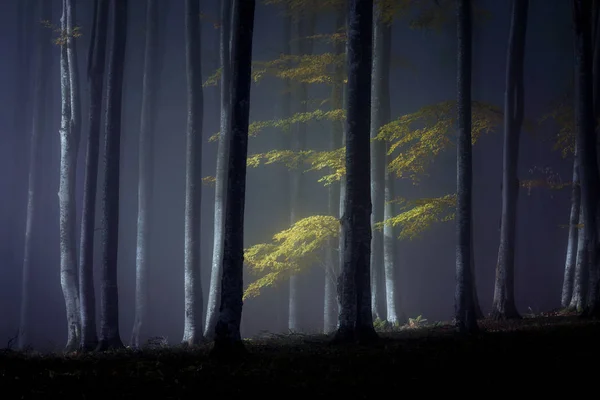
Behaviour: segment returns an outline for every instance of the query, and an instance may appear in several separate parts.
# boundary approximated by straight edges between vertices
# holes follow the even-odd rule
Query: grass
[[[21,353],[8,350],[0,351],[0,389],[11,395],[1,398],[108,398],[131,398],[143,395],[164,399],[191,398],[217,392],[221,395],[250,398],[254,396],[296,398],[337,397],[348,393],[353,398],[372,398],[379,394],[390,393],[414,395],[431,391],[459,389],[459,382],[502,387],[512,383],[521,385],[525,383],[554,390],[562,384],[570,385],[596,370],[585,365],[596,365],[600,347],[600,323],[556,314],[547,314],[516,321],[500,322],[480,320],[481,333],[471,336],[460,336],[447,324],[442,323],[380,332],[381,342],[368,347],[329,345],[329,337],[322,335],[289,335],[246,340],[247,354],[244,359],[231,363],[218,362],[209,357],[210,344],[193,349],[169,348],[138,351],[126,350],[96,354],[59,354]]]

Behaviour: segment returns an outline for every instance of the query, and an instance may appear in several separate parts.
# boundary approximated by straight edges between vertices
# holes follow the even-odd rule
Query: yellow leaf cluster
[[[331,216],[318,215],[305,218],[298,221],[289,228],[274,235],[272,243],[258,244],[246,249],[244,256],[246,264],[252,274],[261,276],[247,287],[244,294],[244,299],[258,296],[264,288],[275,285],[288,278],[292,274],[298,273],[320,262],[321,250],[328,244],[329,240],[338,237],[340,228],[339,220]]]
[[[345,54],[324,53],[319,54],[294,55],[286,54],[282,54],[276,59],[268,61],[254,62],[253,77],[255,82],[260,81],[265,75],[269,75],[277,77],[281,79],[289,79],[297,82],[311,84],[331,84],[338,83],[334,71],[336,66],[343,66],[345,62]]]
[[[551,104],[552,108],[550,112],[542,116],[540,123],[545,121],[552,120],[556,122],[559,128],[554,139],[554,149],[561,151],[562,156],[566,158],[567,157],[574,154],[575,150],[575,119],[572,93],[566,93]]]
[[[444,150],[454,145],[454,128],[456,121],[456,101],[446,101],[421,108],[417,112],[405,115],[381,127],[376,140],[385,140],[390,143],[388,154],[398,153],[389,164],[389,168],[401,178],[406,177],[417,183],[420,177],[426,174],[427,168],[436,156]],[[472,102],[472,140],[474,144],[482,133],[493,131],[502,121],[502,112],[498,107],[478,102]]]
[[[375,225],[377,229],[382,229],[384,225],[390,225],[394,227],[400,227],[399,238],[412,240],[419,236],[434,223],[441,222],[445,222],[454,219],[454,214],[456,203],[456,194],[449,194],[441,197],[418,199],[419,200],[409,201],[401,198],[394,201],[401,205],[404,211]]]

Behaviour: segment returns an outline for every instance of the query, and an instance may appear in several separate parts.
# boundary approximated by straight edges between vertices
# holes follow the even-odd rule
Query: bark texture
[[[227,195],[225,225],[224,250],[220,312],[217,324],[213,354],[217,356],[229,356],[242,354],[245,348],[241,339],[240,329],[243,301],[243,240],[246,179],[251,73],[252,50],[255,4],[255,0],[235,0],[234,11],[232,61],[232,134],[230,140],[230,150],[228,166]]]

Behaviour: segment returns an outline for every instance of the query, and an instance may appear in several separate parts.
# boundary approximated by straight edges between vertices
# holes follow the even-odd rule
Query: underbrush
[[[539,376],[556,386],[574,379],[580,380],[593,370],[567,367],[586,363],[586,358],[600,352],[600,323],[557,314],[512,321],[480,320],[481,333],[473,335],[457,335],[450,323],[428,324],[421,319],[422,326],[394,327],[380,333],[381,340],[370,346],[346,345],[331,346],[331,335],[314,335],[296,334],[263,336],[245,340],[248,353],[237,361],[223,362],[210,357],[210,343],[193,348],[171,347],[148,348],[138,351],[129,349],[100,353],[47,354],[32,352],[23,353],[7,350],[0,352],[0,384],[4,393],[12,393],[7,398],[48,398],[55,395],[64,398],[130,398],[148,394],[158,398],[182,398],[195,397],[218,391],[220,395],[246,397],[280,395],[295,398],[308,395],[312,398],[349,395],[353,398],[369,398],[391,391],[399,393],[417,385],[429,385],[431,391],[467,379],[479,385],[496,383],[499,376],[515,377],[519,383],[529,376]]]

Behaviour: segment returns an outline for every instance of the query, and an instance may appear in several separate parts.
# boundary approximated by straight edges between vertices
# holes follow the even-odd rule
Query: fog
[[[185,45],[183,1],[164,1],[168,4],[160,39],[165,42],[157,104],[154,169],[153,222],[150,251],[149,316],[146,329],[150,336],[166,336],[171,343],[179,343],[183,334],[184,300],[184,224],[186,101]],[[17,39],[18,25],[17,0],[0,0],[0,190],[0,348],[18,332],[21,293],[30,128],[29,113],[19,107],[15,97],[24,89],[31,98],[32,87],[18,87]],[[571,181],[572,157],[564,158],[553,146],[558,126],[552,123],[539,124],[539,119],[551,110],[551,101],[564,94],[573,76],[573,44],[569,1],[531,0],[525,57],[525,117],[532,127],[521,134],[519,179],[552,178]],[[30,343],[37,348],[62,347],[66,338],[65,304],[60,285],[58,224],[59,220],[58,191],[60,151],[60,128],[59,45],[52,45],[52,65],[48,65],[49,95],[44,101],[45,118],[39,162],[39,205],[33,233],[33,255],[30,286]],[[567,242],[570,201],[570,189],[522,188],[519,193],[518,208],[515,290],[517,308],[522,314],[559,308]],[[122,142],[118,265],[120,334],[127,344],[134,320],[138,157],[144,44],[145,0],[130,0],[126,53]],[[391,86],[393,119],[427,105],[456,98],[456,29],[452,20],[438,30],[412,29],[401,19],[393,23],[392,54],[393,60]],[[455,227],[453,222],[436,223],[414,240],[399,240],[396,257],[399,289],[403,311],[410,317],[421,315],[431,321],[452,319],[455,284]],[[474,146],[474,243],[478,295],[485,314],[491,307],[500,230],[502,155],[502,125],[493,132],[484,134]],[[474,30],[473,99],[503,107],[510,1],[484,0],[479,3],[490,15],[476,20]],[[248,169],[244,247],[270,241],[274,234],[289,227],[289,207],[280,188],[288,177],[286,168],[276,163]],[[279,287],[265,289],[259,297],[244,301],[242,335],[247,338],[262,331],[281,332],[287,330],[287,281]],[[418,186],[406,179],[397,181],[397,194],[410,199],[439,196],[456,191],[456,152],[454,147],[437,156]],[[85,70],[93,1],[78,0],[76,21],[83,35],[77,39],[81,77],[83,125],[77,176],[77,230],[80,226],[88,103]],[[281,54],[283,23],[280,8],[257,1],[253,60],[271,60]],[[304,332],[319,332],[323,326],[323,269],[317,266],[300,274],[300,326]],[[280,118],[281,80],[268,76],[251,87],[251,122]],[[202,1],[202,72],[205,80],[218,68],[218,29],[213,25],[219,14],[219,1]],[[219,130],[219,88],[204,87],[204,123],[203,176],[214,176],[217,144],[207,139]],[[202,187],[202,287],[206,305],[213,244],[214,186],[207,184]],[[318,181],[322,172],[306,172],[305,210],[309,214],[327,215],[327,188]],[[283,148],[282,132],[269,128],[249,140],[249,154]],[[307,148],[326,151],[329,145],[329,124],[316,122],[308,125]],[[331,33],[335,22],[332,14],[318,17],[317,33]],[[323,99],[330,94],[327,85],[309,85],[309,99]],[[53,1],[53,25],[59,25],[61,1]],[[330,51],[331,44],[317,43],[315,53]],[[18,120],[24,121],[27,129],[17,133]],[[245,273],[245,286],[257,277]],[[47,41],[57,35],[48,28]],[[96,260],[101,239],[96,237]]]

